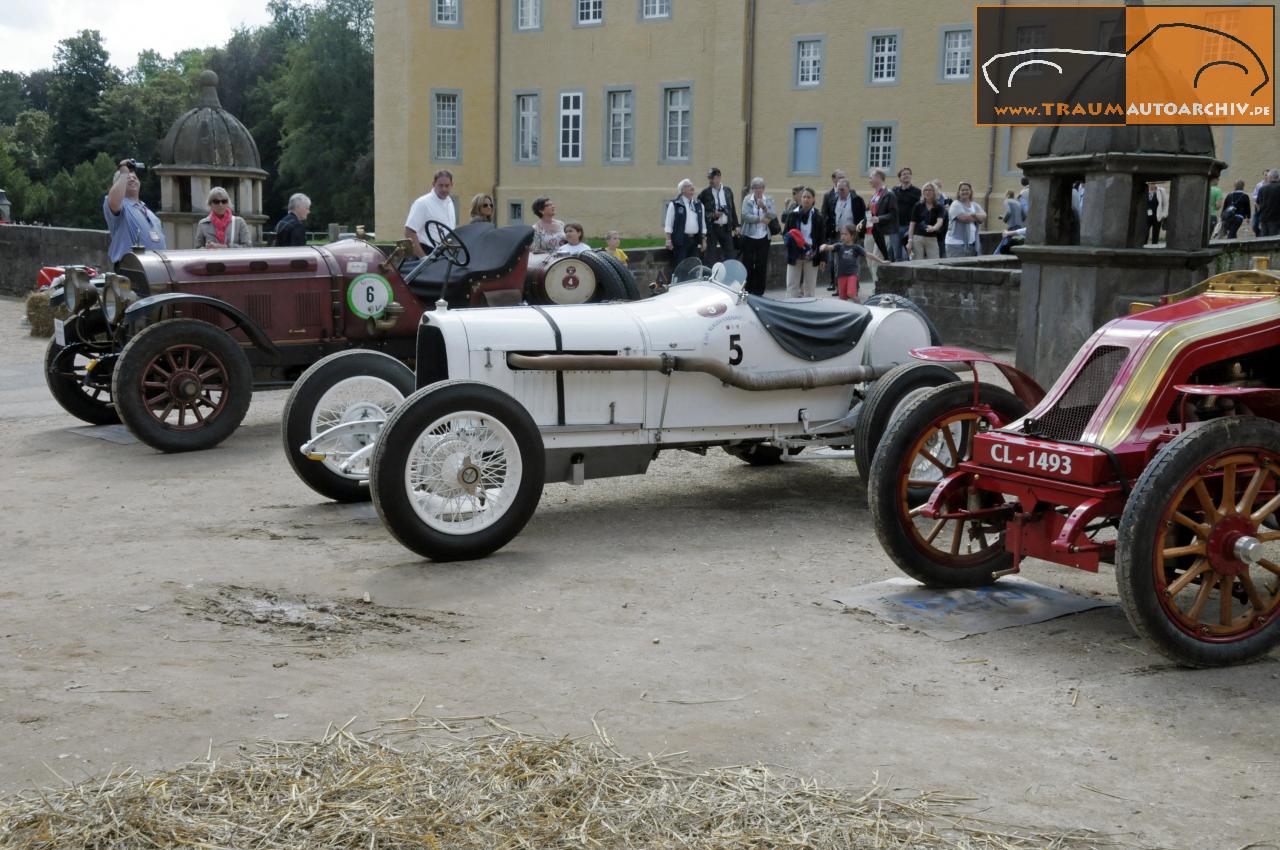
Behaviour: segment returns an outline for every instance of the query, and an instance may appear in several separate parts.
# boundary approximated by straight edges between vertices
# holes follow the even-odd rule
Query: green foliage
[[[98,106],[105,92],[118,81],[118,72],[110,66],[108,53],[97,30],[83,30],[75,36],[60,41],[55,52],[55,68],[49,87],[49,113],[58,131],[51,138],[53,162],[56,167],[69,168],[93,155],[93,140],[99,131]]]
[[[372,139],[373,31],[372,0],[266,0],[273,20],[265,26],[237,31],[222,46],[185,50],[168,57],[154,50],[141,51],[132,66],[120,72],[112,66],[98,31],[85,30],[57,44],[53,68],[22,74],[0,70],[0,184],[12,202],[14,219],[102,229],[101,203],[119,159],[131,157],[158,165],[160,143],[175,119],[195,105],[195,79],[205,68],[218,72],[221,105],[243,122],[253,135],[268,176],[263,195],[265,213],[274,221],[284,214],[287,196],[301,190],[311,196],[320,220],[353,224],[372,221],[373,149]],[[158,207],[158,177],[150,169],[143,178],[142,199]]]

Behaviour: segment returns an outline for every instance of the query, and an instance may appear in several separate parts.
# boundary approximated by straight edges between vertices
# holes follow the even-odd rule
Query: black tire
[[[282,417],[282,438],[286,456],[298,477],[319,494],[338,502],[366,501],[371,498],[366,476],[341,473],[333,460],[320,461],[310,460],[298,450],[314,437],[317,409],[327,393],[344,382],[370,377],[388,386],[375,386],[369,399],[351,398],[343,411],[332,410],[341,422],[377,415],[374,407],[380,408],[384,417],[414,391],[416,385],[414,372],[400,361],[382,352],[356,349],[332,354],[314,364],[303,373],[291,389]],[[351,450],[359,449],[369,441],[366,434],[353,434],[347,441]]]
[[[903,572],[925,585],[933,587],[975,587],[993,583],[993,572],[1009,568],[1012,558],[1003,545],[1003,528],[996,532],[995,544],[991,545],[982,537],[983,547],[974,553],[952,555],[931,547],[929,538],[922,538],[908,511],[924,502],[933,490],[921,494],[906,484],[917,445],[928,436],[928,431],[949,416],[962,414],[973,409],[973,386],[966,382],[935,387],[914,398],[889,426],[872,466],[868,486],[868,498],[871,516],[881,545]],[[1002,424],[1013,420],[1026,413],[1026,405],[1011,393],[1001,388],[982,384],[979,397],[1000,416]],[[967,522],[961,522],[953,531],[953,540],[973,531]],[[953,424],[963,435],[957,446],[969,445],[966,436],[973,425]],[[938,534],[944,524],[934,529],[931,534]]]
[[[597,282],[597,290],[592,302],[631,300],[618,273],[614,267],[603,259],[602,255],[595,252],[585,252],[579,256],[594,272]]]
[[[1240,500],[1252,474],[1239,474],[1234,466],[1217,462],[1228,457],[1251,453],[1280,462],[1280,423],[1250,416],[1215,419],[1173,439],[1159,452],[1135,483],[1121,518],[1116,551],[1116,582],[1125,613],[1136,632],[1177,663],[1194,667],[1215,667],[1245,662],[1263,656],[1280,643],[1280,583],[1270,571],[1224,555],[1233,550],[1230,524],[1251,524],[1254,530],[1240,529],[1247,537],[1263,533],[1248,517],[1275,494],[1264,490],[1242,512],[1211,518],[1188,489],[1196,480],[1206,483],[1215,508]],[[1251,583],[1270,582],[1256,601],[1271,600],[1258,612],[1245,587],[1244,578],[1233,571],[1242,569]],[[1169,558],[1164,547],[1200,545],[1205,554]],[[1173,520],[1175,510],[1207,529],[1205,538]],[[1269,563],[1280,561],[1280,542],[1264,544]],[[1222,490],[1228,468],[1235,483],[1234,495],[1224,500]],[[1230,581],[1226,595],[1229,617],[1221,616],[1222,583]],[[1193,568],[1198,571],[1175,593],[1168,592]],[[1182,605],[1203,596],[1195,616]],[[1222,630],[1237,619],[1241,624],[1237,631]]]
[[[208,449],[222,442],[236,430],[248,410],[252,393],[252,371],[244,351],[226,332],[208,323],[190,319],[171,319],[146,327],[131,340],[121,353],[113,375],[112,396],[122,421],[139,440],[160,451],[170,453]],[[143,381],[163,377],[163,370],[173,365],[172,377],[164,380],[154,396],[143,398]],[[210,407],[213,412],[195,413]]]
[[[942,344],[940,336],[935,325],[927,315],[919,306],[909,299],[893,293],[881,293],[870,297],[865,301],[865,306],[874,306],[907,309],[918,315],[925,323],[929,333],[931,345],[938,346]]]
[[[634,301],[641,299],[641,294],[633,273],[623,262],[616,257],[604,251],[599,251],[595,253],[615,270],[626,293],[626,299]]]
[[[872,384],[861,406],[854,435],[855,462],[862,482],[867,482],[877,450],[894,415],[909,398],[920,391],[961,380],[951,369],[935,363],[913,361],[897,365]]]
[[[395,410],[383,428],[371,465],[370,488],[375,506],[386,527],[400,543],[422,556],[437,561],[467,560],[482,557],[506,545],[525,526],[536,510],[544,485],[545,458],[540,431],[527,410],[511,396],[491,386],[468,381],[444,381],[417,391]],[[521,472],[501,514],[480,530],[467,533],[455,533],[431,526],[416,510],[406,482],[406,468],[412,456],[429,468],[444,469],[465,451],[475,448],[462,443],[449,454],[435,459],[432,450],[419,450],[417,444],[428,428],[443,418],[466,411],[482,414],[503,429],[510,442],[506,445],[518,454]],[[461,480],[466,468],[460,466],[456,482],[442,476],[440,483],[450,487],[454,498],[467,486]],[[502,463],[504,486],[510,461]],[[474,472],[483,479],[483,470]]]
[[[84,370],[73,362],[76,356],[89,356],[78,353],[51,340],[46,351],[44,366],[45,380],[51,394],[63,409],[80,420],[96,425],[107,425],[120,423],[120,417],[112,402],[110,380],[87,384],[85,378],[81,376]]]
[[[777,465],[783,463],[783,450],[775,445],[758,442],[745,442],[736,444],[723,446],[724,451],[734,457],[756,467],[761,467]],[[804,447],[795,447],[787,450],[789,456],[799,455]]]

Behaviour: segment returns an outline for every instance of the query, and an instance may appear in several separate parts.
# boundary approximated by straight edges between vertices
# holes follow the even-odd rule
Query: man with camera
[[[137,247],[154,250],[164,250],[166,246],[163,228],[160,221],[140,198],[140,183],[137,172],[145,169],[144,165],[131,158],[120,161],[111,186],[104,199],[103,211],[110,235],[108,256],[114,268],[122,257]]]
[[[739,223],[737,209],[731,189],[722,185],[722,176],[719,168],[713,167],[708,172],[709,185],[700,192],[699,200],[705,212],[708,226],[707,243],[708,253],[707,260],[711,262],[736,259],[737,255],[734,245],[734,239],[739,233]],[[717,253],[712,253],[712,249],[717,249]]]

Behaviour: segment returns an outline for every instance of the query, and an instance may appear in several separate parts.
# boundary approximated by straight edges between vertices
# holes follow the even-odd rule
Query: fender
[[[237,308],[222,300],[206,296],[181,293],[164,293],[140,299],[129,306],[125,312],[124,321],[132,325],[152,316],[164,307],[180,304],[198,304],[208,306],[222,313],[246,334],[255,347],[274,357],[278,357],[280,353],[278,348],[253,320]]]
[[[1252,387],[1180,384],[1174,387],[1175,391],[1184,396],[1196,396],[1227,397],[1239,400],[1246,405],[1256,414],[1280,422],[1280,389],[1261,387]]]
[[[1012,365],[998,361],[989,355],[973,350],[959,347],[938,346],[910,350],[910,354],[917,359],[934,362],[964,362],[977,377],[976,363],[985,361],[996,367],[1008,381],[1015,395],[1030,408],[1034,408],[1047,393],[1034,378]]]

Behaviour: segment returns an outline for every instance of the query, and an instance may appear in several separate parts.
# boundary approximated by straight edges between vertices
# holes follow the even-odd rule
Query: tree
[[[49,107],[48,94],[48,88],[54,72],[46,68],[31,72],[23,77],[22,86],[23,97],[30,108],[42,111],[47,111]]]
[[[368,220],[372,215],[372,169],[357,166],[372,153],[372,99],[369,95],[373,76],[371,0],[327,0],[308,17],[307,38],[290,51],[284,81],[285,96],[277,102],[276,110],[283,124],[279,169],[281,181],[309,194],[330,220],[353,222]]]
[[[23,91],[23,78],[21,74],[11,71],[0,71],[0,125],[11,125],[22,110],[27,108],[26,100]]]
[[[97,30],[83,30],[75,36],[60,41],[55,52],[55,66],[49,86],[49,112],[57,129],[52,139],[53,162],[56,167],[70,169],[93,154],[93,139],[98,133],[98,108],[104,93],[118,82],[118,73],[109,65],[109,55]]]
[[[44,176],[48,162],[48,147],[53,125],[52,120],[46,112],[29,109],[17,114],[8,141],[8,147],[17,165],[33,178],[39,178]]]
[[[109,154],[113,162],[129,156],[151,165],[158,163],[161,141],[175,120],[192,105],[193,85],[175,66],[170,65],[149,70],[144,74],[138,74],[136,66],[127,77],[138,82],[126,82],[112,88],[103,96],[98,112],[99,131],[93,138],[94,147]],[[158,201],[159,180],[149,169],[142,177],[141,195],[149,204]]]

